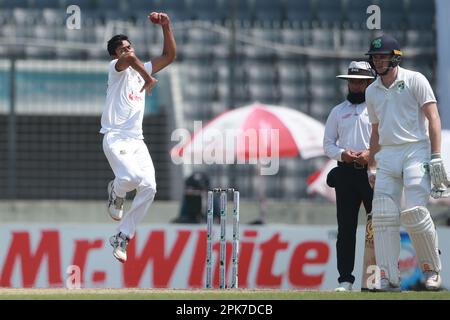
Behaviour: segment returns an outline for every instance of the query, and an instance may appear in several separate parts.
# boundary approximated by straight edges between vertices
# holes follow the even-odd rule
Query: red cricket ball
[[[151,13],[150,15],[150,19],[152,23],[156,23],[155,24],[160,22],[160,19],[159,14],[154,12],[155,13]]]

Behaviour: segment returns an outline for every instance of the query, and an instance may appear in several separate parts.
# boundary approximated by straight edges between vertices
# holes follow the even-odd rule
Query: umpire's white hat
[[[338,75],[337,78],[344,79],[373,79],[375,78],[374,74],[375,74],[369,63],[365,61],[352,61],[349,66],[348,69],[348,73],[345,75]]]

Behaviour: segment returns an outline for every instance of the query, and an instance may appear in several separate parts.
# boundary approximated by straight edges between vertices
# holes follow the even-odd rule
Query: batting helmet
[[[369,55],[369,62],[374,70],[375,68],[372,61],[372,55],[379,54],[388,54],[392,55],[390,62],[389,69],[394,68],[400,64],[401,58],[403,54],[400,48],[398,41],[392,37],[387,35],[383,35],[383,36],[375,38],[371,43],[370,48],[366,55]],[[388,71],[387,69],[382,75],[386,74]]]

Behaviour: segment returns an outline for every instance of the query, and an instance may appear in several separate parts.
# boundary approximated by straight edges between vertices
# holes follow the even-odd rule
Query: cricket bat
[[[369,265],[376,265],[375,255],[374,242],[374,237],[372,225],[372,215],[370,212],[367,216],[367,221],[365,231],[365,244],[364,248],[363,267],[361,281],[361,290],[368,290],[367,283],[367,279],[372,274],[367,272]]]

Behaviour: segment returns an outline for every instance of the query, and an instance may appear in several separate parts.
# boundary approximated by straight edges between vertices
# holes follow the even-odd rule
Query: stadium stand
[[[145,14],[146,10],[165,11],[170,15],[178,48],[177,65],[181,86],[182,117],[185,127],[191,129],[193,119],[206,122],[231,107],[243,106],[257,100],[263,103],[284,105],[306,113],[324,122],[329,112],[345,95],[346,83],[335,81],[336,74],[344,72],[350,59],[360,59],[368,46],[368,39],[384,32],[394,35],[405,49],[404,65],[425,74],[435,85],[435,56],[434,3],[420,0],[381,1],[377,0],[244,0],[240,1],[218,0],[156,0],[149,3],[139,0],[122,1],[114,0],[0,0],[0,100],[3,104],[0,108],[0,198],[104,199],[104,186],[111,173],[100,149],[98,126],[105,83],[104,76],[93,76],[90,81],[78,74],[86,85],[51,82],[57,88],[64,88],[64,95],[56,94],[53,101],[42,102],[39,90],[47,94],[45,86],[27,83],[25,75],[16,70],[16,86],[37,86],[37,90],[25,100],[16,96],[15,150],[11,151],[10,131],[11,123],[8,61],[43,61],[66,60],[69,66],[75,60],[81,63],[109,60],[104,43],[113,33],[127,33],[140,57],[145,60],[160,53],[162,49],[162,37],[159,28],[149,25]],[[171,146],[169,133],[172,102],[158,93],[147,100],[161,108],[150,107],[145,122],[152,154],[158,173],[158,198],[170,198],[170,180],[168,172],[171,164],[168,152]],[[275,198],[294,199],[306,197],[306,179],[322,161],[296,159],[281,159],[279,175],[266,179],[267,196]],[[235,183],[240,186],[242,197],[256,197],[258,181],[252,166],[221,166],[217,165],[193,169],[208,170],[212,185]],[[381,30],[366,30],[367,7],[373,4],[380,5],[382,15]],[[65,28],[68,4],[80,5],[82,30],[72,30]],[[75,75],[62,71],[50,71],[39,74],[41,82]],[[9,191],[11,152],[15,152],[16,192]],[[230,53],[231,24],[235,12],[236,44],[233,58]],[[91,107],[84,96],[95,96],[95,105]],[[66,104],[63,99],[79,101],[78,105]],[[234,96],[230,97],[230,84],[234,84]]]

